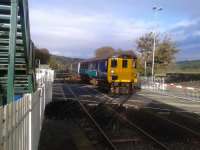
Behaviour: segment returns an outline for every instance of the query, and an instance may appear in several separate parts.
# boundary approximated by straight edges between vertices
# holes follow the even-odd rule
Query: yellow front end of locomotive
[[[109,83],[137,83],[137,76],[136,63],[136,59],[128,58],[109,58],[108,63],[108,68],[107,79]]]

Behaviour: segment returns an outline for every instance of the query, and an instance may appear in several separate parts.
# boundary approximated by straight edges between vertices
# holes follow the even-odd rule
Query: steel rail
[[[108,100],[103,102],[98,103],[101,104],[118,104],[122,106],[123,105],[127,107],[127,108],[131,107],[132,108],[136,108],[134,107],[138,105],[132,104],[130,104],[126,103],[130,97],[130,95],[128,95],[120,104],[116,99],[116,98],[109,97],[109,96],[95,89],[89,88],[92,90],[100,94],[101,96],[102,94],[102,98],[106,98],[110,100]],[[183,112],[190,113],[189,111],[185,110],[176,111],[172,109],[167,108],[163,108],[153,107],[146,106],[144,107],[143,108],[155,110],[157,110],[173,113],[173,112],[176,113],[181,113]],[[193,117],[191,117],[187,115],[179,114],[182,116],[186,116],[184,117],[190,118],[199,122],[200,122],[200,120],[197,119]],[[166,106],[170,106],[171,105],[165,104]],[[200,113],[200,112],[192,112],[195,113]],[[155,100],[151,99],[152,100],[156,102]],[[140,95],[138,96],[142,96],[144,95]],[[89,91],[88,89],[87,91]]]
[[[102,103],[111,102],[115,99],[111,97],[110,97],[107,95],[102,93],[95,89],[93,89],[89,87],[87,88],[89,88],[101,95],[101,100],[102,98],[105,99],[103,102],[99,102],[102,104]],[[91,95],[91,92],[87,89],[88,90],[84,89],[85,90]],[[108,99],[109,99],[109,100],[108,101]]]
[[[150,113],[148,114],[153,115],[159,118],[172,124],[177,127],[182,129],[183,130],[184,130],[197,137],[200,138],[200,132],[194,130],[190,128],[183,124],[179,123],[175,121],[173,121],[169,119],[164,117],[157,114],[155,114],[145,109],[147,113]],[[176,114],[189,119],[194,120],[199,123],[200,123],[200,120],[196,118],[192,117],[188,115],[184,115],[179,113],[181,112],[170,109],[168,109],[168,112],[172,113],[176,113]],[[169,104],[165,104],[166,106],[170,106]],[[166,112],[167,108],[166,110],[162,110],[161,108],[161,110]],[[156,102],[155,100],[151,99],[152,100],[155,102]],[[180,111],[183,112],[185,111]],[[159,104],[161,104],[160,102]],[[187,112],[186,110],[185,112]]]
[[[111,107],[108,107],[108,105],[106,105],[106,108],[109,109],[118,116],[118,117],[126,122],[132,127],[137,130],[145,136],[156,144],[161,148],[164,150],[169,150],[169,149],[166,145],[162,143],[157,139],[155,138],[147,132],[138,126],[128,119],[124,117],[117,112]],[[124,99],[121,103],[120,105],[119,103],[119,107],[121,107],[128,99],[125,101]],[[111,100],[114,101],[114,100],[115,99]],[[91,89],[93,90],[92,87]]]
[[[118,117],[126,122],[132,127],[136,129],[155,143],[163,149],[167,150],[169,149],[166,145],[162,143],[157,139],[155,138],[146,131],[141,128],[137,125],[114,110],[111,106],[105,105],[107,108],[108,109],[109,109],[115,113]],[[167,121],[168,122],[174,126],[175,126],[185,131],[187,131],[187,133],[189,133],[195,136],[196,137],[200,138],[200,133],[195,133],[197,132],[181,124],[176,122],[163,117],[158,115],[159,114],[155,114],[148,111],[145,112],[149,113],[155,117],[160,117],[158,118],[164,121]],[[112,102],[116,102],[117,101],[113,98],[114,99],[107,98],[107,102],[109,103],[106,103],[106,100],[104,102],[98,103],[101,104],[115,104]],[[119,106],[126,105],[125,103],[126,103],[128,99],[126,100],[121,101],[121,103],[118,102]],[[107,94],[106,96],[102,93],[100,92],[98,93],[103,94],[102,97],[106,99],[107,96],[108,98]],[[92,90],[97,91],[97,90],[90,88]],[[97,97],[92,96],[95,98]],[[87,91],[89,91],[88,89]]]
[[[98,91],[98,90],[90,88],[91,89],[96,92],[100,94],[102,97],[103,98],[107,100],[103,100],[105,101],[98,103],[101,104],[119,104],[121,106],[127,102],[128,100],[132,95],[128,95],[120,102],[119,103],[116,99],[118,98],[114,98],[110,97],[107,95],[103,93]],[[89,91],[88,89],[87,91]]]
[[[68,89],[75,98],[76,100],[79,104],[88,117],[92,122],[98,130],[105,140],[109,146],[112,150],[117,150],[116,146],[115,146],[109,138],[101,128],[97,122],[95,120],[90,114],[84,105],[79,101],[79,97],[75,94],[71,88],[67,85],[67,87]]]
[[[161,148],[165,150],[169,150],[169,148],[158,140],[158,139],[155,138],[146,131],[141,128],[128,119],[123,116],[114,110],[113,108],[107,106],[106,105],[107,109],[109,109],[114,113],[121,119],[127,123],[132,127],[137,130],[149,139],[155,143]]]
[[[146,110],[145,112],[149,113],[149,114],[158,118],[171,124],[187,132],[188,133],[189,133],[194,136],[200,138],[200,133],[192,129],[191,129],[188,127],[180,123],[175,122],[177,121],[173,121],[169,119],[168,119],[157,114],[155,114],[151,112]],[[194,120],[194,118],[191,118],[192,117],[182,115],[183,114],[179,114],[177,115],[181,115],[184,117],[186,117],[190,118]],[[198,118],[197,120],[196,118],[195,120],[199,122]],[[173,112],[172,110],[171,112]],[[126,117],[125,119],[127,119]]]
[[[198,133],[198,132],[191,129],[185,126],[184,125],[171,120],[161,116],[157,114],[152,113],[148,111],[145,111],[148,113],[153,116],[157,117],[162,120],[167,121],[169,123],[170,123],[175,126],[179,128],[181,128],[181,129],[186,131],[194,136],[198,137],[200,140],[200,133]]]

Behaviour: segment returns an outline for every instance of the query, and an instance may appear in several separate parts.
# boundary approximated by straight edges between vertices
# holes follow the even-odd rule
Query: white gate
[[[165,83],[165,79],[163,78],[155,78],[153,83],[152,78],[143,78],[141,88],[147,90],[165,95],[167,95],[183,99],[187,100],[191,100],[198,101],[200,102],[200,89],[191,87],[186,87],[179,85],[175,84]]]

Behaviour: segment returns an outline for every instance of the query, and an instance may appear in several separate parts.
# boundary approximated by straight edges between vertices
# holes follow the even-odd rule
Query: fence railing
[[[147,90],[161,94],[166,95],[172,96],[175,97],[187,100],[191,100],[198,101],[200,102],[200,89],[192,87],[185,87],[181,85],[171,84],[166,84],[164,78],[158,78],[153,80],[155,81],[152,81],[152,78],[143,78],[142,81],[141,88]]]
[[[36,92],[31,94],[27,94],[25,95],[20,99],[4,106],[0,106],[0,150],[37,150],[39,141],[40,133],[42,126],[43,116],[46,104],[50,102],[52,98],[52,80],[45,75],[40,79],[44,82],[42,82],[38,80],[39,86]]]

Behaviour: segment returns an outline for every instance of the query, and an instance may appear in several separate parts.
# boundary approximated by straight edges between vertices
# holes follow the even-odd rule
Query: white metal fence
[[[142,79],[142,86],[141,84],[142,89],[149,90],[153,92],[160,93],[160,94],[172,96],[187,100],[191,100],[198,101],[200,102],[200,89],[192,87],[185,87],[181,85],[173,84],[166,84],[164,78],[160,78],[154,79],[154,82],[152,82],[152,78],[146,78]]]
[[[51,101],[52,97],[52,90],[53,72],[54,71],[50,70],[49,71],[51,75],[47,76],[46,73],[38,82],[39,87],[35,93],[25,95],[19,100],[4,106],[0,107],[0,150],[37,150],[39,141],[40,133],[42,125],[44,111],[45,109],[45,105]]]

